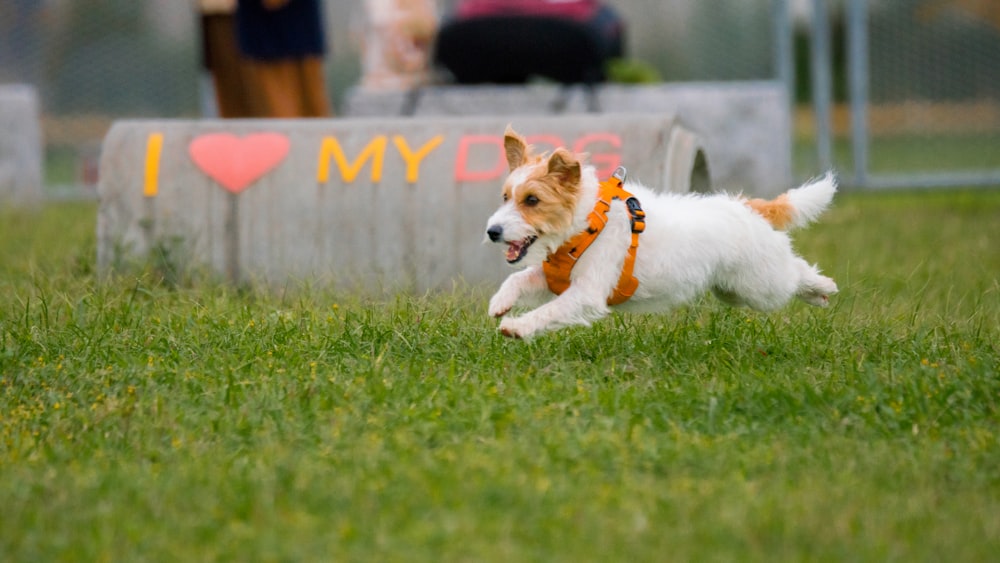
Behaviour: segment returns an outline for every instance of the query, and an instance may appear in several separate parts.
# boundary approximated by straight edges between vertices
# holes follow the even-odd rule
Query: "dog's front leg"
[[[606,299],[600,291],[589,291],[585,287],[571,286],[566,291],[551,301],[521,316],[514,318],[505,318],[500,325],[500,331],[506,336],[514,338],[528,338],[539,332],[564,326],[589,323],[606,315],[608,311]]]
[[[488,312],[492,317],[501,317],[509,311],[523,295],[541,292],[547,288],[544,273],[541,266],[532,266],[510,275],[501,285],[499,289],[490,300]]]

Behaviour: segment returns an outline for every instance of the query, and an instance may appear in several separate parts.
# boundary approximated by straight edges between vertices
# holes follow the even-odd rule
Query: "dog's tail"
[[[817,219],[828,206],[832,200],[837,188],[836,179],[831,171],[825,175],[813,180],[798,188],[793,189],[772,200],[754,199],[747,200],[746,204],[757,213],[762,216],[778,230],[789,230],[807,225]]]

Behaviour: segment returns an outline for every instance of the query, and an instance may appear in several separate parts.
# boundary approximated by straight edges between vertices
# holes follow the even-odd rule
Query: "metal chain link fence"
[[[29,83],[40,93],[46,152],[46,181],[50,186],[94,184],[100,141],[113,120],[134,117],[194,118],[202,115],[204,83],[200,66],[199,23],[191,0],[0,0],[0,83]],[[1000,169],[1000,2],[981,0],[871,0],[869,8],[870,71],[868,116],[869,162],[873,173]],[[652,69],[664,81],[789,80],[789,92],[803,103],[808,93],[808,42],[783,41],[780,24],[790,5],[785,0],[619,0],[611,2],[627,20],[627,55]],[[326,63],[329,89],[336,108],[345,91],[358,81],[365,22],[362,0],[326,0],[326,21],[330,50]],[[833,114],[837,153],[834,165],[847,171],[855,165],[848,141],[851,130],[845,87],[838,86]],[[810,156],[812,112],[805,110],[796,113],[799,146],[797,172],[808,175],[818,171]],[[835,42],[834,69],[836,86],[846,83],[842,42]],[[831,4],[836,37],[843,37],[843,1]],[[781,66],[781,60],[796,60],[797,82]],[[454,0],[440,0],[439,11],[445,13]],[[791,5],[809,6],[808,0],[790,1]],[[807,17],[798,34],[808,31]]]
[[[871,187],[929,187],[953,185],[1000,185],[1000,2],[976,0],[850,0],[847,15],[852,124],[851,155],[856,184]]]

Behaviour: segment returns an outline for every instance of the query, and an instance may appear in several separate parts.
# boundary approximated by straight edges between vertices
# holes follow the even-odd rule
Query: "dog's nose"
[[[492,242],[497,242],[501,239],[503,232],[502,226],[498,225],[493,225],[487,229],[487,235]]]

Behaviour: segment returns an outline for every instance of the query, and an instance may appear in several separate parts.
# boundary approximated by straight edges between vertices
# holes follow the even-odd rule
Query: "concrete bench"
[[[432,86],[413,92],[372,92],[357,88],[346,95],[344,113],[350,116],[388,116],[408,113],[419,116],[491,115],[495,116],[532,114],[540,115],[589,113],[595,104],[600,112],[633,113],[643,115],[670,114],[698,135],[711,159],[713,188],[720,190],[746,193],[761,197],[776,195],[792,187],[790,106],[784,84],[776,81],[740,81],[736,82],[671,83],[649,85],[606,84],[596,87],[591,98],[583,88],[568,90],[549,84],[531,84],[524,86]]]
[[[38,98],[34,88],[24,85],[0,85],[0,204],[25,205],[36,205],[44,198],[43,170],[43,151]]]
[[[500,203],[500,187],[507,172],[502,145],[503,130],[508,122],[542,150],[561,145],[589,154],[602,175],[608,175],[620,164],[628,168],[630,177],[671,190],[708,189],[705,155],[696,137],[668,116],[602,115],[569,119],[549,117],[198,121],[122,121],[114,124],[105,138],[100,167],[98,233],[98,266],[105,273],[124,263],[160,252],[179,267],[207,266],[230,281],[276,284],[305,280],[351,287],[421,291],[448,287],[459,278],[471,283],[500,281],[509,271],[499,254],[483,245],[485,221]]]

